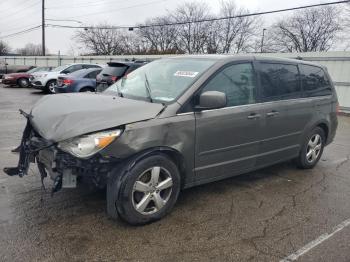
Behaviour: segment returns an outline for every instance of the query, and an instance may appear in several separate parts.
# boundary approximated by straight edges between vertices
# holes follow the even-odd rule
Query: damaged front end
[[[17,176],[22,177],[28,174],[30,163],[37,163],[38,169],[40,173],[42,182],[47,175],[54,181],[52,193],[56,192],[62,188],[75,188],[77,184],[78,179],[83,179],[94,184],[97,187],[101,188],[105,187],[108,173],[111,169],[118,161],[118,159],[106,157],[103,157],[99,154],[95,154],[86,158],[82,158],[76,157],[72,154],[66,152],[60,148],[59,143],[50,141],[42,137],[33,127],[31,123],[32,115],[24,112],[20,110],[21,114],[27,118],[27,123],[24,130],[20,146],[20,153],[17,167],[8,167],[4,168],[4,172],[10,176]]]

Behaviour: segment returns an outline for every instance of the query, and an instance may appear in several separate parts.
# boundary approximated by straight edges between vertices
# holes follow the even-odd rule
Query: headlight
[[[107,146],[120,136],[123,130],[117,129],[118,130],[105,131],[92,134],[88,135],[85,135],[71,139],[66,140],[58,143],[58,147],[62,150],[80,158],[86,158],[93,155],[101,150]]]
[[[38,74],[33,77],[35,78],[42,78],[47,76],[47,74]]]

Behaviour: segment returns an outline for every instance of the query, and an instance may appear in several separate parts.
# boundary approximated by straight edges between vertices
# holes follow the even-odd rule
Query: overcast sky
[[[163,14],[174,9],[185,0],[82,0],[45,0],[46,6],[46,19],[74,19],[83,23],[83,25],[94,25],[105,22],[112,25],[132,25],[143,22],[147,18]],[[41,0],[0,0],[0,9],[2,14],[0,17],[0,37],[20,31],[41,24]],[[71,54],[73,50],[78,51],[77,46],[71,38],[75,29],[46,28],[46,45],[51,54],[56,54],[60,50],[62,54]],[[251,12],[256,11],[262,11],[293,7],[301,5],[314,4],[323,2],[319,0],[296,0],[292,1],[270,0],[236,0],[237,6],[248,8]],[[41,43],[41,29],[25,34],[3,39],[14,49],[22,47],[27,43],[31,42],[36,44]],[[199,2],[206,2],[211,8],[214,13],[218,12],[220,0],[202,0]],[[267,15],[263,17],[267,25],[278,17],[283,17],[287,13],[283,13],[278,15]],[[52,23],[70,25],[79,25],[79,23],[73,22],[66,22],[48,21],[45,23]]]

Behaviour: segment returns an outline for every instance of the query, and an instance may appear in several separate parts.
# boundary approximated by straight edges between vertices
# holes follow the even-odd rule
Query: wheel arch
[[[48,80],[47,80],[45,84],[45,87],[48,87],[48,84],[52,81],[58,82],[56,81],[58,80],[53,78]]]
[[[161,147],[155,147],[144,150],[129,158],[129,161],[127,161],[129,165],[127,168],[128,169],[132,168],[136,163],[149,156],[156,154],[162,154],[166,156],[174,162],[174,163],[178,168],[180,174],[181,182],[181,188],[183,188],[185,184],[186,178],[187,178],[186,167],[183,155],[177,150],[173,148],[164,146],[159,146]]]
[[[79,92],[82,92],[83,89],[88,89],[92,91],[93,93],[95,90],[95,88],[91,86],[81,86],[83,87],[79,87]]]

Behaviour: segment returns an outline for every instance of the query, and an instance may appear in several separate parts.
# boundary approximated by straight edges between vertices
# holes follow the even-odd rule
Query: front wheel
[[[296,161],[298,167],[304,169],[309,169],[314,167],[317,163],[321,157],[324,148],[325,142],[325,133],[323,129],[319,127],[316,127],[306,136],[298,157]]]
[[[45,90],[47,93],[52,94],[56,93],[55,87],[56,85],[56,80],[52,80],[48,81],[45,87],[46,87],[46,90]]]
[[[108,214],[113,218],[117,212],[121,218],[130,224],[137,225],[146,224],[160,219],[170,212],[174,205],[178,197],[180,189],[180,175],[177,166],[166,156],[160,154],[150,156],[139,161],[128,170],[120,174],[112,174],[107,186],[107,198]]]
[[[18,83],[19,87],[24,88],[25,88],[29,86],[29,80],[26,78],[20,78],[17,83]]]

